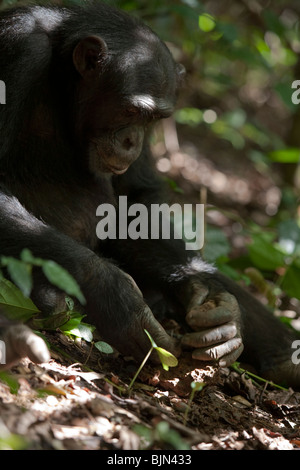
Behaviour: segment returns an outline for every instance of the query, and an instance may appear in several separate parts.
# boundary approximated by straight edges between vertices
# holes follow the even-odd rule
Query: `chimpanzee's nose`
[[[144,134],[144,132],[143,127],[139,126],[135,125],[137,126],[130,126],[123,128],[116,132],[116,137],[121,146],[123,150],[129,152],[132,150],[140,147],[143,140]]]

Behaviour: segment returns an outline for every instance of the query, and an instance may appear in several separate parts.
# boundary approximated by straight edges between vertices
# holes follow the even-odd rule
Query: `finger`
[[[25,355],[32,361],[36,363],[44,363],[50,361],[50,354],[48,349],[45,343],[42,338],[38,336],[31,332],[24,339],[24,347]]]
[[[239,359],[239,357],[242,353],[244,349],[244,345],[242,343],[239,348],[234,351],[226,356],[222,357],[222,358],[219,362],[219,366],[221,367],[225,367],[229,366]]]
[[[209,348],[197,349],[193,351],[192,357],[195,359],[205,361],[215,361],[222,358],[226,363],[226,356],[228,356],[239,349],[242,345],[242,341],[241,338],[234,338],[219,345]]]
[[[182,339],[182,345],[189,347],[195,348],[199,348],[221,343],[229,340],[235,337],[237,333],[237,329],[235,323],[228,323],[217,328],[209,329],[193,333],[189,333],[185,335]]]
[[[162,347],[176,356],[180,355],[181,350],[179,341],[176,340],[168,335],[164,329],[157,320],[156,320],[148,306],[144,306],[142,310],[126,334],[119,340],[118,344],[114,345],[121,354],[134,357],[138,361],[142,361],[151,348],[152,346],[148,336],[145,332],[146,329],[151,337],[153,339],[157,346]],[[151,356],[152,361],[159,363],[160,361],[158,354],[154,351]]]
[[[233,313],[228,308],[224,307],[218,307],[207,310],[206,303],[201,306],[194,308],[188,312],[186,317],[186,321],[190,327],[194,329],[199,328],[204,328],[216,326],[221,325],[228,322],[233,319]]]
[[[124,347],[124,351],[123,354],[127,356],[131,356],[138,362],[142,362],[148,353],[152,346],[148,336],[143,330],[138,338],[136,337],[130,340],[130,347],[127,343]],[[150,328],[148,327],[147,331],[158,346],[170,352],[177,357],[179,356],[181,351],[179,342],[175,340],[165,333],[166,336],[162,339],[161,335],[158,338],[152,330],[152,335],[149,331]],[[158,364],[162,363],[156,350],[154,349],[151,354],[150,358],[151,362]],[[118,351],[122,353],[122,347]],[[153,338],[156,337],[156,340]]]
[[[135,337],[127,337],[127,342],[124,343],[118,346],[118,350],[123,356],[132,357],[137,363],[141,363],[144,359],[149,351],[151,347],[148,337],[148,344],[145,337],[145,341],[141,339],[143,333],[141,332],[139,338]]]
[[[190,304],[194,306],[199,305],[199,306],[203,304],[209,293],[209,291],[208,287],[201,283],[201,284],[197,282],[197,284],[198,285],[194,286],[194,291]]]
[[[233,312],[235,312],[239,311],[239,305],[236,298],[231,294],[227,292],[221,292],[216,296],[215,300],[216,300],[219,307],[223,307]]]
[[[147,316],[147,320],[143,323],[144,327],[148,332],[152,338],[155,342],[157,346],[165,349],[170,352],[174,355],[178,357],[180,354],[181,350],[179,341],[171,337],[154,317],[151,311],[151,316],[149,315]],[[144,338],[145,336],[148,343],[148,347],[150,344],[149,339],[144,332]]]
[[[3,339],[6,346],[6,367],[10,367],[14,363],[23,357],[27,357],[34,362],[39,363],[48,362],[50,358],[50,354],[46,345],[42,338],[33,333],[29,328],[24,325],[15,325],[8,328],[6,331]]]

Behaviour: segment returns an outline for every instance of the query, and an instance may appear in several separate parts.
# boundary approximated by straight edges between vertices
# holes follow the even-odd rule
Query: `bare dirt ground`
[[[290,390],[280,390],[263,383],[254,383],[244,375],[227,368],[219,370],[208,365],[196,363],[188,356],[183,356],[178,366],[166,372],[160,367],[145,366],[129,394],[128,385],[139,365],[130,360],[126,360],[117,355],[103,355],[89,344],[83,342],[79,344],[58,332],[46,333],[52,348],[51,363],[38,366],[25,359],[10,372],[10,386],[0,381],[0,448],[59,450],[136,450],[141,449],[164,450],[170,449],[185,450],[287,450],[300,449],[300,394]],[[191,402],[191,382],[205,383],[203,389],[195,394]]]

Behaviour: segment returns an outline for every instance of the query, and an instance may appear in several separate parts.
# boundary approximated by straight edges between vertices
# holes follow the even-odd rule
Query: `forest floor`
[[[300,393],[289,389],[279,389],[270,384],[257,380],[253,381],[245,374],[230,368],[220,369],[195,361],[186,353],[180,358],[179,365],[166,372],[160,367],[154,367],[146,363],[130,392],[128,386],[139,365],[129,358],[124,358],[117,354],[109,355],[101,353],[89,343],[74,341],[59,332],[47,332],[46,336],[51,346],[51,360],[48,364],[36,365],[25,359],[0,380],[0,449],[114,450],[112,451],[145,449],[156,450],[259,450],[263,449],[282,450],[300,449]],[[258,223],[263,223],[265,218],[264,207],[270,197],[272,204],[278,200],[278,189],[274,181],[250,168],[247,160],[233,155],[227,148],[208,159],[206,155],[210,153],[204,140],[198,143],[194,136],[187,141],[195,141],[194,147],[171,156],[167,168],[169,177],[176,181],[186,192],[179,197],[197,200],[201,187],[208,187],[208,202],[225,209],[234,207],[241,217],[249,217]],[[233,253],[241,254],[246,243],[239,231],[231,230],[232,222],[221,212],[210,212],[211,221],[224,230],[230,241]],[[192,396],[191,383],[201,383],[204,387]],[[176,323],[172,319],[166,329],[177,329]],[[197,154],[196,148],[203,148],[203,154]]]
[[[193,361],[187,356],[182,357],[178,366],[166,372],[160,367],[144,366],[131,391],[128,391],[128,384],[139,366],[131,360],[115,355],[102,354],[84,341],[79,344],[58,332],[47,333],[47,338],[52,347],[52,359],[48,364],[36,365],[25,359],[10,371],[8,383],[0,382],[0,448],[58,450],[136,450],[140,449],[161,450],[175,449],[180,450],[285,450],[300,449],[300,394],[293,391],[277,389],[269,384],[253,382],[246,376],[228,368],[220,369]],[[199,382],[206,385],[191,399],[191,382]]]

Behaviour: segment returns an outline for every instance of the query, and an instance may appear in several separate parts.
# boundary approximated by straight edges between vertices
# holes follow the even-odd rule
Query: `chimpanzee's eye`
[[[126,108],[125,115],[128,117],[138,117],[140,115],[140,111],[137,107],[133,106],[132,107]]]

